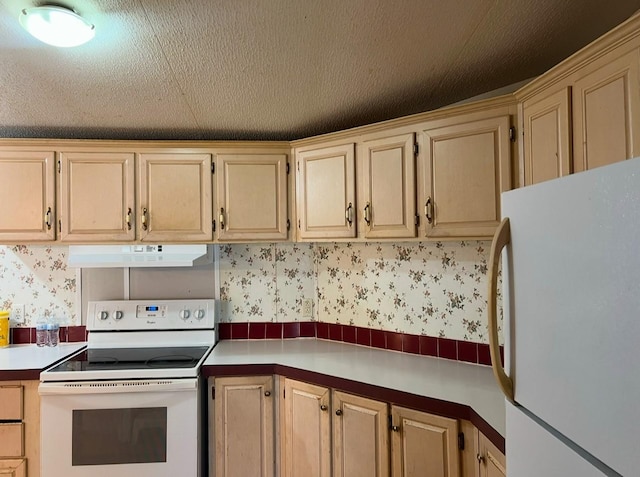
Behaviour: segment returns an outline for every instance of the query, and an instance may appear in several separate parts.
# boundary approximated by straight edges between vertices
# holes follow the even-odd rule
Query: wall
[[[317,321],[484,343],[488,342],[486,326],[487,265],[490,243],[483,241],[456,242],[372,243],[327,243],[243,244],[221,245],[219,255],[221,310],[221,322],[272,322]],[[55,316],[68,325],[80,325],[80,319],[76,315],[76,271],[66,267],[67,247],[57,246],[0,246],[0,307],[9,309],[14,302],[26,304],[27,326],[33,326],[39,316]],[[313,317],[303,317],[301,311],[303,298],[313,298]]]

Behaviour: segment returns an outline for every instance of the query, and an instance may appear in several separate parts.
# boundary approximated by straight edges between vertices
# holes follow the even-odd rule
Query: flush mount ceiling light
[[[65,7],[50,5],[44,5],[37,7],[29,8],[22,10],[20,17],[20,24],[33,36],[39,40],[48,44],[59,47],[71,47],[80,45],[86,43],[94,37],[95,33],[94,25],[91,24],[75,12]]]

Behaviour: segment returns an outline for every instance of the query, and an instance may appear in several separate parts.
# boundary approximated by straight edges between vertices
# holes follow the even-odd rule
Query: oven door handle
[[[194,391],[198,388],[198,378],[189,379],[167,380],[125,380],[103,381],[71,382],[41,382],[38,389],[40,395],[73,395],[96,394],[134,393],[167,392]]]

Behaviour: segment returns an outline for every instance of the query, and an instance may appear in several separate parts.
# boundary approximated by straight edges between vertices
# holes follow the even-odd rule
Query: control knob
[[[123,311],[119,310],[116,310],[114,314],[114,319],[117,320],[121,320],[123,317],[124,316]]]
[[[196,311],[195,309],[194,315],[197,320],[202,320],[205,316],[205,310],[203,309],[197,309]]]
[[[186,321],[190,316],[190,310],[186,309],[182,309],[179,314],[180,318]]]
[[[99,314],[99,319],[103,321],[108,319],[109,318],[109,314],[108,311],[101,311]]]

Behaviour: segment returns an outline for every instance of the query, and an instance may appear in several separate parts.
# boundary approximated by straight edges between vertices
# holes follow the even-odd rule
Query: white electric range
[[[87,348],[73,355],[61,363],[41,373],[41,468],[43,477],[69,476],[74,477],[130,476],[145,477],[168,475],[200,476],[202,472],[205,440],[203,406],[204,386],[200,377],[200,367],[215,344],[216,338],[215,300],[89,301],[87,319],[88,341]]]

